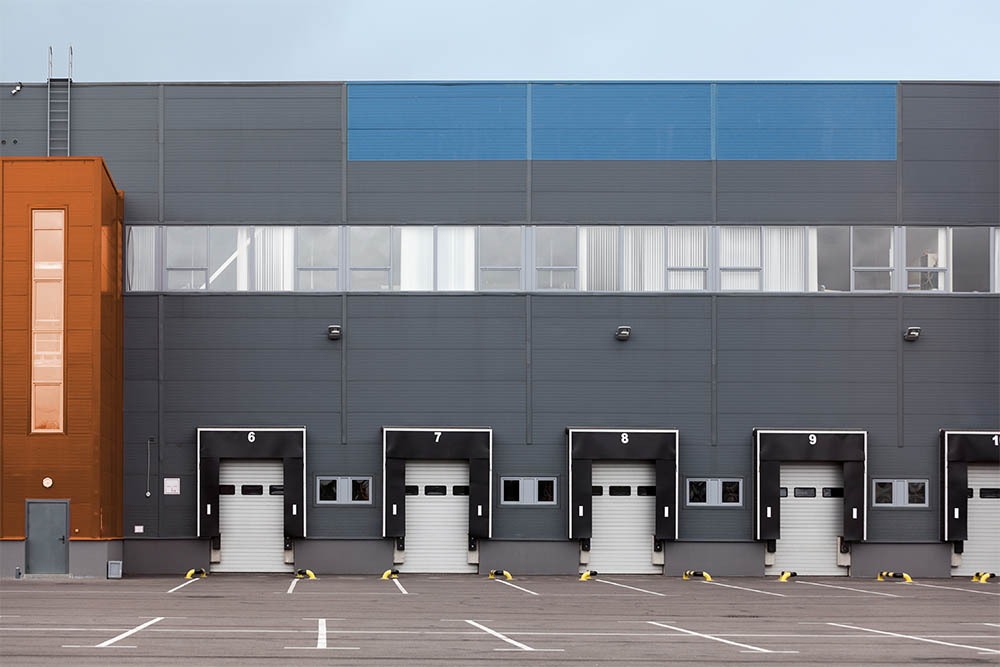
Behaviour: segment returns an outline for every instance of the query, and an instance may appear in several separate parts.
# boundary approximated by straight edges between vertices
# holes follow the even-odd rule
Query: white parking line
[[[780,597],[786,597],[782,594],[755,589],[720,583],[720,582],[713,581],[711,582],[701,582],[708,585],[713,585],[736,589],[768,595]]]
[[[946,642],[928,638],[902,634],[850,625],[835,623],[828,623],[828,625],[855,630],[859,630],[872,633],[930,643],[973,650],[989,654],[1000,654],[1000,650],[997,650],[974,646]]]
[[[564,649],[536,649],[514,640],[494,630],[469,619],[465,619],[465,622],[493,636],[518,648],[519,650],[528,651],[562,652]],[[499,651],[512,649],[493,649]]]
[[[291,594],[294,590],[299,579],[298,580],[297,578],[292,580],[287,590],[286,589],[286,594]]]
[[[396,586],[402,594],[407,595],[408,593],[406,590],[398,580],[399,579],[392,579],[392,581]]]
[[[897,598],[900,596],[887,593],[871,591],[866,590],[834,585],[815,582],[798,581],[794,583],[832,588],[870,594],[874,595]]]
[[[977,590],[973,590],[966,588],[936,585],[912,582],[905,585],[914,586],[918,586],[952,590],[978,594],[982,594],[994,596],[1000,596],[1000,593],[995,593],[987,591]]]
[[[196,578],[185,582],[167,591],[168,594],[176,591],[188,585],[195,583],[200,580]]]
[[[119,641],[140,631],[164,619],[166,617],[157,617],[144,623],[113,638],[94,646],[94,648],[103,648],[108,647]]]
[[[631,586],[603,579],[591,579],[591,581],[598,581],[596,582],[607,584],[653,595],[665,597],[666,595],[663,593],[652,591]]]
[[[360,647],[352,647],[340,646],[332,647],[327,645],[327,618],[314,619],[317,621],[317,644],[313,647],[308,647],[286,646],[285,649],[298,650],[360,650]]]
[[[513,584],[501,579],[496,579],[497,582],[536,596],[538,596],[538,593],[519,586]]]
[[[774,653],[798,653],[798,651],[775,651],[727,640],[716,636],[700,633],[675,626],[670,625],[653,621],[648,621],[649,624],[667,629],[669,629],[686,634],[703,638],[747,649],[745,652]]]

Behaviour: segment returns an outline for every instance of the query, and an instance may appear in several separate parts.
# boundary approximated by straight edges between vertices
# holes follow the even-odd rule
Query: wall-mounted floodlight
[[[921,327],[917,326],[911,326],[906,329],[903,335],[903,339],[907,341],[912,342],[918,340],[921,332]]]
[[[341,325],[329,325],[327,329],[328,339],[333,340],[340,340],[342,336],[342,332]]]
[[[19,81],[10,92],[10,95],[13,96],[20,92],[23,86],[22,82]]]
[[[618,326],[615,333],[615,338],[620,341],[626,341],[630,339],[631,333],[631,326]]]

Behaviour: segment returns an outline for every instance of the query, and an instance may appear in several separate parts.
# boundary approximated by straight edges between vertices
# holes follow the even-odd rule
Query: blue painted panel
[[[628,84],[604,83],[555,84],[532,84],[532,158],[542,160],[704,160],[711,158],[711,101],[709,84],[644,83]]]
[[[348,160],[524,160],[527,155],[527,131],[526,86],[522,84],[348,84]]]
[[[896,85],[888,83],[724,83],[717,85],[717,132],[716,157],[721,160],[896,160]]]

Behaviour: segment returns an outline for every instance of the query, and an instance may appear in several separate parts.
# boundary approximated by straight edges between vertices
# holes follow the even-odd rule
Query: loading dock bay
[[[412,574],[392,580],[358,576],[322,576],[314,580],[277,575],[213,575],[204,579],[132,578],[116,581],[42,577],[0,581],[0,663],[9,666],[39,664],[258,664],[294,661],[421,665],[468,664],[481,660],[513,664],[660,664],[667,662],[790,664],[995,664],[1000,661],[1000,583],[977,584],[963,578],[903,582],[807,577],[780,582],[773,578],[678,579],[659,576],[600,575],[586,582],[564,575],[489,579],[483,576]]]

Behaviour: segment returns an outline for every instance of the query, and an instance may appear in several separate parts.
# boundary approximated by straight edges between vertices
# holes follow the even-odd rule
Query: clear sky
[[[68,46],[74,49],[73,79],[80,82],[166,81],[585,80],[1000,80],[1000,0],[185,0],[0,0],[0,81],[40,82],[46,80],[48,46],[54,49],[53,76],[66,76]]]

